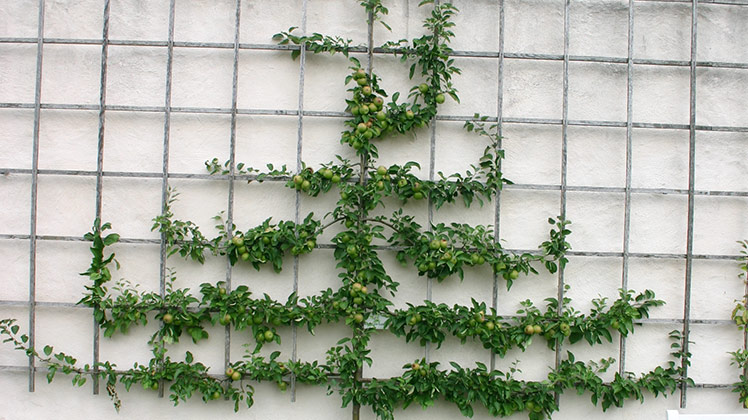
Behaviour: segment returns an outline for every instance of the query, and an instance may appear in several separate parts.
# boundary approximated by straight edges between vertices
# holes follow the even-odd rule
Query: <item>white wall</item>
[[[499,75],[499,4],[493,0],[454,0],[459,9],[454,50],[492,52],[489,57],[456,57],[463,74],[455,80],[462,103],[446,102],[441,115],[469,116],[476,112],[504,118],[505,176],[521,186],[503,191],[499,202],[466,211],[451,205],[436,213],[433,220],[493,224],[496,205],[500,210],[500,232],[507,249],[535,249],[547,236],[546,218],[558,215],[561,204],[564,74],[564,2],[556,0],[504,1],[506,58]],[[675,65],[634,64],[633,68],[631,165],[630,252],[660,257],[630,257],[627,284],[636,290],[653,289],[668,304],[650,314],[661,322],[643,325],[626,342],[625,370],[645,371],[668,360],[667,332],[681,325],[666,320],[683,318],[688,219],[690,46],[691,4],[643,1],[634,3],[633,59],[676,61]],[[48,237],[81,237],[95,217],[99,95],[104,1],[46,0],[44,12],[44,38],[95,40],[87,43],[44,42],[40,96],[42,104],[88,105],[87,109],[41,109],[39,123],[37,243],[35,285],[38,302],[76,302],[81,296],[90,254],[86,243]],[[566,193],[566,206],[573,232],[570,241],[575,252],[608,253],[603,256],[572,256],[565,275],[576,308],[587,312],[591,298],[614,295],[621,286],[626,200],[628,1],[574,1],[569,5],[569,55],[619,57],[619,64],[571,61],[568,68],[568,119],[619,122],[614,126],[568,126],[568,187],[611,187]],[[721,131],[697,130],[695,137],[695,190],[693,253],[705,257],[693,261],[691,318],[728,321],[735,300],[744,294],[735,260],[737,241],[748,237],[748,137],[747,6],[698,5],[697,61],[741,63],[737,68],[698,67],[695,81],[697,126],[744,127]],[[28,318],[32,178],[38,1],[18,1],[0,3],[0,38],[30,38],[0,42],[0,196],[5,199],[0,216],[0,263],[3,267],[0,318],[15,317],[27,332]],[[160,211],[165,112],[105,111],[103,171],[143,173],[137,177],[104,176],[102,218],[126,239],[158,239],[149,222]],[[342,118],[304,116],[300,139],[297,116],[238,115],[236,130],[236,159],[258,168],[269,162],[296,167],[297,142],[301,140],[303,161],[313,165],[354,155],[338,141]],[[27,359],[7,345],[0,347],[0,419],[116,417],[107,397],[71,387],[62,376],[51,385],[38,373],[35,393],[28,393]],[[367,43],[366,15],[354,0],[242,1],[240,43],[272,44],[271,35],[306,20],[307,30],[350,38],[357,44]],[[108,46],[106,105],[164,107],[168,55],[166,46]],[[300,65],[285,52],[243,48],[239,52],[237,107],[244,110],[298,110]],[[174,107],[231,108],[233,49],[175,47],[171,101]],[[169,172],[203,175],[206,158],[228,159],[231,131],[230,114],[171,113]],[[724,385],[738,380],[727,352],[740,348],[744,338],[733,324],[695,323],[691,329],[693,364],[689,373],[697,384]],[[90,310],[49,304],[36,307],[36,341],[92,362],[93,328]],[[257,385],[256,406],[237,415],[253,418],[349,418],[337,395],[325,396],[325,387],[299,387],[294,401],[271,385]],[[233,43],[235,2],[228,0],[176,0],[174,41]],[[169,2],[111,0],[110,40],[166,41],[168,36]],[[302,102],[305,111],[343,111],[347,68],[345,57],[306,55]],[[281,185],[236,183],[235,222],[245,229],[267,218],[294,219],[295,194]],[[136,388],[122,393],[123,409],[117,418],[234,418],[230,403],[192,401],[174,408],[168,400]],[[175,179],[169,182],[182,194],[174,212],[210,231],[213,215],[227,208],[228,188],[226,181]],[[459,172],[477,159],[485,145],[461,129],[462,122],[439,121],[436,126],[435,171]],[[114,275],[159,290],[159,244],[130,244],[113,247],[123,268]],[[364,373],[375,377],[399,373],[401,365],[423,355],[424,350],[382,332],[372,339],[374,365]],[[492,283],[489,270],[468,270],[464,283],[455,278],[433,286],[433,301],[465,304],[473,298],[491,303]],[[373,43],[418,36],[428,7],[418,9],[416,1],[386,0],[392,34],[376,24]],[[422,131],[380,144],[381,164],[421,161],[423,177],[429,174],[430,132]],[[500,282],[498,311],[510,315],[525,298],[540,304],[557,290],[557,276],[543,274],[519,281],[508,293]],[[337,283],[331,250],[318,250],[300,259],[299,293],[309,295]],[[101,343],[101,357],[125,368],[148,359],[149,327]],[[281,275],[235,267],[233,281],[285,301],[295,281],[290,259]],[[687,412],[741,412],[736,395],[723,388],[687,390]],[[496,365],[502,369],[518,358],[525,379],[543,379],[555,357],[538,341],[524,353],[513,351]],[[183,288],[225,278],[225,261],[213,258],[204,267],[171,258]],[[324,359],[324,351],[347,333],[345,326],[328,326],[313,336],[300,331],[297,346],[300,359]],[[606,418],[657,419],[679,404],[679,394],[607,411]],[[389,93],[408,89],[407,68],[390,56],[376,55],[373,64]],[[479,346],[449,341],[430,357],[443,362],[488,362],[490,354]],[[198,359],[222,372],[224,361],[223,331],[215,327],[210,342],[176,347],[174,354],[190,348]],[[402,287],[395,303],[420,302],[426,297],[426,282],[384,256]],[[563,395],[555,419],[600,418],[604,414],[589,403],[589,396]],[[396,414],[397,419],[454,418],[460,414],[452,404],[441,403],[426,412],[414,407]],[[618,340],[611,345],[572,347],[579,360],[618,356]],[[301,198],[300,214],[323,214],[336,203],[332,195],[319,199]],[[427,221],[426,205],[407,205],[406,209]],[[516,53],[547,54],[546,60],[514,59]],[[231,358],[242,355],[241,337],[233,336]],[[679,124],[671,129],[641,127],[636,123]],[[294,343],[286,339],[280,348],[289,359]],[[524,117],[551,124],[514,123]],[[489,415],[477,407],[475,419]],[[709,191],[738,192],[709,196]],[[374,418],[366,408],[361,417]]]

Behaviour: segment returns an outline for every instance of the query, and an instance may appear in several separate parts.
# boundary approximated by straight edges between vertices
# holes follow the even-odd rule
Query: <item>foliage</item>
[[[746,407],[748,407],[748,349],[743,348],[730,353],[732,356],[732,364],[737,365],[741,372],[739,376],[739,382],[733,383],[733,392],[739,393],[739,401]],[[732,317],[739,329],[745,334],[748,323],[748,295],[744,295],[740,301],[736,301],[736,305],[732,313]],[[739,260],[739,268],[741,272],[739,276],[744,282],[748,282],[748,240],[738,241],[742,248],[741,252],[742,256]]]

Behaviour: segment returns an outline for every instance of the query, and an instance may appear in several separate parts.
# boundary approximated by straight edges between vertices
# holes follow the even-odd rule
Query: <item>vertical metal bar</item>
[[[626,152],[624,220],[623,243],[622,276],[621,287],[624,291],[628,289],[629,257],[630,243],[631,207],[632,156],[633,152],[632,138],[633,136],[632,128],[633,88],[633,62],[634,0],[629,0],[628,12],[627,83],[626,146]],[[626,337],[620,334],[619,339],[619,374],[623,374],[625,370],[626,342]]]
[[[164,103],[165,105],[164,126],[162,168],[162,189],[161,208],[164,210],[168,203],[169,144],[170,138],[170,128],[171,106],[173,56],[174,44],[174,28],[175,6],[175,0],[170,0],[167,51],[167,61],[165,95]],[[165,297],[167,248],[166,247],[165,234],[162,234],[160,240],[160,260],[159,283],[159,291],[161,296]],[[164,394],[163,382],[159,387],[158,391],[161,398]]]
[[[166,74],[165,97],[164,101],[165,107],[163,139],[162,166],[162,210],[167,206],[168,196],[169,149],[170,135],[171,109],[172,77],[174,46],[174,28],[175,6],[175,0],[170,0],[169,23],[167,47],[167,63]],[[160,264],[160,293],[163,297],[165,293],[166,259],[166,248],[164,235],[162,233],[160,248],[161,253]]]
[[[689,352],[690,318],[690,309],[692,278],[693,253],[695,186],[695,172],[696,132],[695,128],[696,120],[696,74],[698,4],[698,0],[692,0],[691,44],[690,67],[690,98],[689,143],[689,176],[688,199],[688,218],[686,252],[686,264],[682,342],[682,349],[685,355]],[[687,398],[687,383],[685,379],[681,384],[680,406],[685,409]],[[684,356],[681,361],[684,379],[687,378],[688,365]]]
[[[436,127],[437,121],[435,117],[430,124],[430,141],[429,164],[429,180],[434,182],[435,168],[436,135]],[[433,203],[431,198],[429,195],[428,202],[428,213],[427,217],[428,225],[428,229],[432,230],[434,210]],[[429,277],[427,278],[426,295],[426,300],[431,301],[433,296],[433,279]],[[425,361],[430,363],[430,355],[431,345],[427,341],[424,349],[425,355]],[[440,3],[439,0],[434,0],[434,7],[439,7]],[[436,38],[436,34],[434,34],[434,43],[439,42]]]
[[[505,19],[504,0],[498,0],[499,14],[499,34],[498,77],[497,100],[497,132],[499,139],[498,149],[502,149],[502,142],[501,137],[503,134],[503,88],[504,66]],[[501,211],[500,206],[501,190],[496,191],[494,219],[494,241],[498,244],[500,240],[500,221]],[[492,307],[498,314],[498,300],[499,278],[498,273],[494,272],[493,277],[492,303]],[[490,367],[491,371],[495,369],[496,355],[492,350],[491,352]],[[501,171],[501,162],[499,168]]]
[[[110,0],[105,0],[104,7],[100,78],[100,90],[98,132],[97,161],[97,168],[95,210],[96,218],[101,221],[102,215],[103,172],[103,161],[105,126],[105,115],[107,76],[107,70],[110,6]],[[92,382],[94,395],[99,394],[99,388],[98,365],[100,357],[100,331],[98,322],[93,318],[93,373]]]
[[[233,231],[234,194],[235,172],[235,160],[236,138],[238,83],[238,72],[240,32],[241,4],[241,0],[237,0],[235,12],[235,24],[232,79],[232,98],[230,128],[230,145],[229,158],[230,164],[228,184],[227,225],[226,229],[230,236]],[[224,368],[227,368],[231,360],[230,347],[231,349],[231,325],[227,325],[224,330],[225,334],[224,347]],[[232,266],[229,260],[226,261],[226,289],[231,291],[232,285]]]
[[[744,275],[744,290],[743,305],[748,304],[748,271]],[[748,351],[748,329],[744,325],[743,332],[743,350]],[[742,374],[746,377],[748,377],[748,366],[744,365]],[[748,408],[748,404],[744,403],[742,404],[743,408]],[[748,256],[746,256],[746,263],[748,263]]]
[[[36,276],[37,224],[38,186],[39,135],[40,131],[41,95],[43,52],[44,19],[45,1],[39,0],[37,48],[36,78],[35,83],[34,116],[32,155],[32,178],[30,212],[30,241],[29,282],[29,347],[35,347],[36,301]],[[33,356],[29,356],[29,392],[35,392],[35,360]]]
[[[303,137],[303,121],[304,99],[305,65],[306,60],[305,45],[302,43],[300,53],[299,82],[298,89],[299,93],[298,97],[297,142],[297,172],[301,171],[301,157]],[[296,363],[298,355],[298,334],[296,322],[292,322],[292,360]],[[298,294],[299,282],[299,260],[298,256],[294,256],[293,269],[293,290],[294,294]],[[301,27],[302,34],[306,34],[308,0],[303,0],[302,6]],[[300,193],[296,190],[295,201],[295,212],[294,217],[295,223],[300,223]],[[291,375],[291,402],[296,402],[296,375]]]
[[[567,190],[568,148],[568,101],[569,79],[569,51],[570,13],[570,0],[565,0],[564,13],[564,41],[563,64],[562,113],[562,145],[561,168],[561,177],[560,218],[566,218]],[[563,311],[565,290],[564,267],[560,265],[558,273],[557,300],[558,300],[557,312],[560,317]],[[555,364],[557,369],[561,362],[562,354],[562,344],[560,340],[557,340],[556,345]],[[556,393],[555,397],[557,404],[560,396]]]

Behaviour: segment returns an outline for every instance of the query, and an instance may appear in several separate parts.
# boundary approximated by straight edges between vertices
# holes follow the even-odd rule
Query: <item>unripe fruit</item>
[[[429,86],[425,83],[421,83],[418,87],[418,88],[421,93],[425,93],[429,90]]]
[[[542,327],[539,325],[534,325],[533,327],[533,331],[535,334],[539,334],[542,333]]]
[[[509,276],[512,280],[516,280],[519,276],[519,272],[516,270],[512,270],[509,275]]]
[[[441,104],[445,102],[445,97],[443,94],[439,93],[440,94],[437,94],[435,98],[435,102],[438,104]]]
[[[368,128],[364,122],[358,124],[356,129],[357,133],[361,134],[365,132],[367,129]]]
[[[370,86],[363,86],[362,89],[362,93],[365,95],[370,95],[372,91]]]
[[[332,184],[333,183],[337,183],[341,181],[341,177],[339,175],[335,174],[334,174],[331,179]]]
[[[414,119],[415,114],[411,110],[407,110],[405,114],[407,119],[411,119],[410,120]]]
[[[324,178],[329,180],[330,179],[332,178],[334,174],[332,170],[328,168],[325,168],[322,173]]]
[[[303,177],[299,175],[295,175],[293,178],[293,180],[294,184],[299,185],[304,181]]]
[[[357,80],[357,84],[360,86],[366,86],[368,82],[365,77]]]
[[[489,331],[490,331],[494,330],[495,326],[495,324],[491,321],[487,321],[485,324],[486,329]]]
[[[231,378],[233,381],[237,381],[241,379],[241,373],[237,371],[234,371],[232,375],[231,374]]]
[[[265,341],[270,341],[274,338],[274,334],[273,331],[269,330],[268,330],[264,332],[264,337]]]
[[[227,377],[232,377],[233,373],[234,373],[234,369],[230,367],[226,369],[225,373]]]
[[[378,175],[383,176],[387,173],[387,168],[384,166],[379,166],[377,169],[377,171]]]
[[[353,318],[356,323],[362,323],[364,319],[364,317],[362,314],[358,313],[356,314],[355,314]]]
[[[169,314],[171,313],[166,313],[165,315],[164,313],[163,319],[162,319],[165,324],[171,324],[173,321],[173,315]]]
[[[376,115],[377,120],[382,121],[384,121],[386,118],[386,113],[382,111],[378,111]]]
[[[524,333],[527,335],[532,335],[534,332],[534,328],[532,325],[528,325],[524,327]]]

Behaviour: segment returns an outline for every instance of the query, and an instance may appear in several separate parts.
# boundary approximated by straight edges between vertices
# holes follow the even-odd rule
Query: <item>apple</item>
[[[174,319],[172,314],[168,313],[167,313],[165,314],[164,314],[162,319],[165,324],[170,324],[172,323]]]

